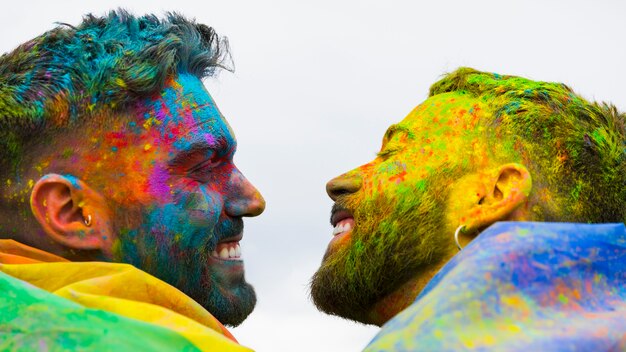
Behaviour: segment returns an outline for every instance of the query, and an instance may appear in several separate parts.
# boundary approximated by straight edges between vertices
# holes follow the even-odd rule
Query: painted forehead
[[[389,127],[383,139],[383,146],[379,155],[384,157],[395,155],[413,165],[418,165],[425,170],[434,165],[444,162],[456,165],[464,165],[474,162],[483,149],[483,142],[478,137],[484,130],[479,121],[489,114],[487,107],[480,101],[460,92],[454,92],[434,96],[426,100],[405,117],[401,122]]]
[[[390,127],[391,132],[397,129],[416,132],[434,130],[456,130],[475,127],[480,118],[485,115],[486,109],[485,105],[477,99],[473,98],[462,92],[452,92],[438,95],[431,97],[418,106],[402,121],[398,124]]]
[[[166,87],[159,96],[144,101],[139,108],[140,116],[140,122],[143,128],[154,133],[158,133],[165,144],[171,144],[177,149],[186,149],[191,145],[196,145],[200,143],[205,143],[212,147],[219,147],[227,144],[233,146],[236,142],[233,132],[199,79],[189,74],[181,74],[175,79],[171,79]]]

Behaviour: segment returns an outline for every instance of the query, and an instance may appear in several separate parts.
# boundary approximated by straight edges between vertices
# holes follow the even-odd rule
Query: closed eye
[[[215,152],[210,158],[194,166],[188,170],[188,173],[191,174],[202,173],[211,170],[220,165],[223,159],[219,157]]]
[[[399,147],[392,147],[390,148],[386,148],[377,153],[377,157],[384,159],[386,159],[396,154],[403,149]]]

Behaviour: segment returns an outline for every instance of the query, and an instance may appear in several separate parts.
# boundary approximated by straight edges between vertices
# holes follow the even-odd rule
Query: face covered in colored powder
[[[100,190],[113,212],[113,226],[118,237],[113,249],[114,260],[132,264],[179,288],[206,308],[223,323],[233,325],[241,323],[253,309],[256,301],[254,290],[245,280],[240,243],[243,233],[242,217],[259,215],[265,208],[264,199],[233,163],[236,141],[232,130],[199,80],[194,76],[182,74],[170,80],[162,92],[138,105],[128,116],[111,118],[104,124],[93,123],[87,129],[87,152],[77,174],[92,187]]]
[[[477,157],[473,154],[477,149],[467,147],[476,141],[473,126],[483,112],[480,103],[457,93],[448,93],[431,97],[415,109],[401,122],[390,127],[384,136],[381,150],[373,161],[335,178],[328,183],[327,191],[335,203],[331,212],[332,238],[320,268],[311,281],[311,295],[318,308],[327,313],[366,323],[378,324],[380,320],[376,315],[386,315],[377,304],[407,282],[447,260],[456,249],[447,225],[446,200],[449,185]]]

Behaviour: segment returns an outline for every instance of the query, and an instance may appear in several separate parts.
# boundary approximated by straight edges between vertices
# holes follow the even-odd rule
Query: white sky
[[[331,204],[324,192],[325,181],[373,158],[387,126],[398,121],[426,97],[429,86],[443,74],[463,65],[497,73],[520,75],[539,80],[564,82],[587,98],[613,102],[623,111],[626,107],[626,39],[626,3],[618,1],[434,1],[327,1],[226,1],[104,1],[42,1],[22,0],[4,2],[0,14],[0,52],[4,52],[54,26],[55,21],[78,25],[83,14],[90,12],[97,14],[120,6],[141,14],[173,10],[211,26],[229,38],[237,70],[207,82],[207,86],[234,129],[240,144],[235,162],[264,195],[268,206],[263,216],[247,220],[242,249],[246,259],[247,280],[255,285],[259,301],[257,308],[243,325],[232,330],[241,343],[260,351],[354,351],[362,349],[379,330],[318,313],[308,298],[307,282],[319,264],[332,232],[328,220]]]

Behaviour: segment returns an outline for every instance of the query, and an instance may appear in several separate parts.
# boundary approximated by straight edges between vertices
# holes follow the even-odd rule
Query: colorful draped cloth
[[[251,351],[239,345],[222,324],[197,303],[174,287],[130,265],[114,263],[94,262],[70,262],[65,259],[10,240],[0,240],[0,350],[33,350],[69,351],[82,350],[107,351]]]
[[[594,224],[504,222],[493,224],[441,269],[428,284],[413,304],[385,324],[377,336],[366,347],[365,351],[449,351],[470,350],[491,351],[593,351],[626,350],[626,229],[624,224]]]

